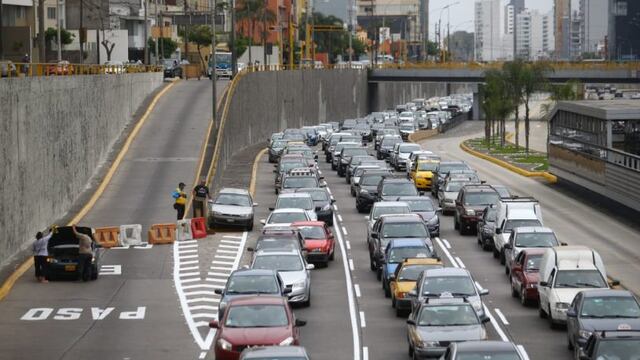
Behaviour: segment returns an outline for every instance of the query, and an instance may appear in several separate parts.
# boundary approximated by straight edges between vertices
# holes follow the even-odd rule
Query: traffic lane
[[[301,343],[313,359],[353,359],[353,341],[346,288],[345,276],[342,261],[344,255],[336,243],[335,254],[335,260],[330,262],[328,268],[317,268],[311,271],[311,305],[307,308],[294,306],[294,312],[297,318],[307,321],[307,325],[301,328]],[[260,156],[256,180],[256,193],[253,200],[259,204],[255,211],[255,230],[249,234],[247,246],[254,246],[262,228],[259,219],[266,219],[270,212],[267,208],[275,206],[277,196],[274,189],[274,166],[268,162],[268,156]],[[243,264],[249,265],[251,257],[250,253],[244,253]],[[323,171],[322,175],[327,176],[328,172]],[[332,230],[335,235],[336,231],[335,225]]]
[[[445,159],[464,160],[480,174],[481,179],[494,183],[507,185],[515,194],[523,196],[532,196],[540,202],[546,226],[552,228],[561,240],[572,245],[583,245],[596,249],[603,257],[609,275],[622,281],[623,285],[636,293],[640,292],[640,277],[635,276],[640,270],[640,249],[637,245],[637,240],[640,236],[637,224],[610,216],[606,211],[584,203],[567,193],[558,190],[545,182],[517,175],[512,172],[487,161],[475,157],[461,150],[458,145],[463,139],[481,136],[475,128],[466,129],[464,128],[454,134],[437,137],[421,142],[422,147],[440,154]]]
[[[335,199],[338,210],[340,226],[346,229],[345,241],[349,241],[351,248],[351,256],[354,262],[353,281],[360,291],[361,295],[358,299],[359,310],[363,315],[366,325],[362,330],[362,346],[368,348],[369,359],[389,359],[407,356],[408,346],[406,335],[406,318],[397,317],[389,298],[385,298],[381,283],[376,278],[376,273],[370,270],[369,263],[369,255],[366,237],[367,231],[367,214],[359,213],[355,207],[355,198],[350,195],[350,189],[343,178],[338,176],[336,172],[331,170],[329,164],[321,163],[321,168]],[[486,328],[489,338],[499,340],[500,337],[492,324],[487,324]],[[434,244],[445,266],[454,266],[438,247],[436,240]]]
[[[562,329],[551,330],[548,321],[539,318],[536,305],[525,307],[521,305],[519,299],[512,297],[509,279],[505,272],[505,267],[492,257],[492,252],[483,251],[478,244],[475,236],[461,236],[453,227],[453,216],[441,216],[441,237],[446,238],[451,247],[450,252],[453,257],[461,259],[461,265],[468,269],[480,285],[490,291],[489,295],[484,297],[485,304],[494,314],[495,321],[500,322],[507,335],[517,344],[523,345],[531,359],[571,359],[571,354],[566,347],[566,330]],[[495,315],[498,311],[505,317],[506,323],[499,317]]]

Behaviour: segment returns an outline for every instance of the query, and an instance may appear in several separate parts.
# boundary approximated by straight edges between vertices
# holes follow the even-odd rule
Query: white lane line
[[[185,279],[181,279],[181,283],[187,283],[196,282],[201,280],[200,277],[196,277],[196,278]]]
[[[236,258],[236,256],[217,255],[217,253],[214,257],[218,259],[228,259],[235,260]]]
[[[360,286],[358,284],[354,284],[354,289],[357,297],[361,297],[361,295]]]
[[[217,264],[228,265],[233,265],[234,263],[235,262],[223,261],[217,261],[215,260],[210,262],[213,264]]]
[[[481,291],[485,289],[476,281],[475,280],[475,284],[478,290]]]
[[[220,299],[208,297],[200,297],[202,298],[197,298],[185,300],[187,304],[193,303],[204,302],[208,302],[219,303],[220,301]],[[190,318],[188,321],[191,320]]]
[[[179,250],[193,248],[197,248],[198,246],[198,244],[188,244],[184,245],[180,245],[179,247]]]
[[[226,284],[227,283],[227,279],[219,279],[207,277],[205,280],[211,282],[217,282]],[[224,286],[223,287],[224,289]]]
[[[199,305],[197,306],[193,306],[189,309],[193,310],[207,310],[218,311],[218,307],[214,306],[204,305]]]
[[[338,209],[337,205],[334,204],[333,207],[334,211],[338,211]]]
[[[348,234],[348,233],[345,226],[340,227],[342,228],[342,231],[345,236],[349,235]]]
[[[466,267],[460,258],[461,257],[455,257],[455,258],[459,264],[461,268],[466,268]]]
[[[359,312],[360,320],[360,324],[361,328],[365,328],[366,326],[366,324],[365,313],[362,311]]]
[[[200,262],[197,260],[192,260],[188,261],[181,261],[180,264],[182,265],[186,265],[197,264]]]
[[[196,253],[199,251],[196,249],[186,249],[184,250],[180,249],[178,250],[180,255]]]
[[[509,323],[504,315],[500,310],[499,308],[495,308],[494,310],[499,318],[500,318],[501,322],[505,325],[509,325]]]
[[[198,277],[200,276],[200,272],[189,272],[187,273],[181,273],[180,272],[179,277],[183,277],[198,276]]]
[[[326,188],[329,194],[332,194],[331,189],[328,187]]]
[[[366,346],[362,348],[363,353],[362,358],[363,360],[367,360],[369,359],[369,355],[368,346],[367,348]]]
[[[216,296],[215,292],[213,291],[207,291],[201,290],[203,291],[192,291],[183,293],[187,296],[206,295]]]
[[[205,358],[207,354],[207,352],[201,352],[199,355],[199,359],[205,359]]]
[[[209,268],[212,270],[226,271],[229,272],[233,271],[233,268],[228,267],[212,266]]]
[[[198,257],[198,255],[185,255],[187,256],[180,255],[178,251],[176,251],[176,254],[180,256],[181,259],[197,259]]]
[[[195,289],[204,288],[214,288],[212,289],[218,288],[214,285],[206,284],[195,284],[197,285],[193,285],[183,286],[182,289],[185,290]]]
[[[359,329],[357,328],[356,307],[356,303],[354,297],[354,293],[352,280],[346,256],[342,256],[343,266],[348,299],[352,333],[353,345],[353,360],[361,360],[361,351]],[[343,238],[340,231],[336,231],[338,242],[342,253],[346,255],[346,251]],[[334,223],[337,219],[334,213]]]
[[[232,269],[237,269],[241,260],[242,256],[242,251],[238,251],[236,258],[233,263],[232,267],[234,268]],[[239,249],[243,250],[245,246],[247,240],[248,232],[244,231],[242,236],[241,241],[239,248]]]
[[[186,245],[187,244],[197,244],[197,240],[185,240],[181,241],[175,243],[178,244],[178,247],[182,247]]]
[[[229,245],[222,244],[218,245],[219,248],[230,249],[234,249],[237,253],[238,247],[239,249],[238,245]]]
[[[212,272],[208,272],[207,275],[212,276],[217,276],[227,278],[231,275],[228,273]]]
[[[443,251],[449,260],[452,265],[452,266],[456,267],[460,267],[459,266],[455,260],[453,258],[449,252],[443,244],[440,239],[436,237],[435,239],[434,239],[439,246]]]
[[[451,249],[451,245],[450,244],[446,239],[442,239],[443,242],[447,249]]]
[[[227,250],[219,249],[216,251],[216,255],[217,253],[230,254],[237,254],[237,249],[233,251],[231,250]],[[233,257],[234,259],[236,258],[234,257]]]
[[[349,259],[349,267],[351,271],[354,271],[355,270],[354,263],[352,259]]]
[[[489,310],[486,305],[483,304],[484,311],[487,317],[488,316],[489,317],[491,321],[490,322],[493,327],[500,337],[502,341],[506,342],[510,341],[506,335]]]
[[[529,357],[523,345],[517,345],[517,348],[524,360],[529,360]]]
[[[351,250],[351,246],[350,241],[346,241],[346,246],[348,250]]]
[[[342,222],[343,220],[341,215],[337,215],[339,221]]]

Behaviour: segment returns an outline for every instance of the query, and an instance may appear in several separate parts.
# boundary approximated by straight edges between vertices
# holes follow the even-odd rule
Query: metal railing
[[[140,65],[136,64],[116,65],[84,64],[60,63],[14,63],[0,62],[0,76],[4,78],[21,77],[61,76],[82,75],[117,74],[155,72],[162,72],[164,67],[153,65]]]
[[[640,156],[609,148],[587,143],[576,139],[563,137],[551,134],[549,138],[549,144],[561,147],[568,150],[575,152],[594,159],[606,161],[606,162],[626,168],[640,173]]]

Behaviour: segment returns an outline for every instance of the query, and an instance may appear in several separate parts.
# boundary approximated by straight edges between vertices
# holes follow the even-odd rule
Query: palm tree
[[[522,101],[525,106],[525,149],[527,156],[529,153],[530,121],[530,110],[529,103],[532,95],[536,92],[545,89],[547,86],[547,81],[546,74],[553,70],[550,65],[545,62],[535,62],[525,67],[522,76],[523,83],[522,94]]]
[[[508,75],[502,70],[491,69],[485,72],[485,94],[482,105],[486,115],[485,126],[485,136],[489,148],[492,123],[498,120],[499,124],[500,144],[503,148],[505,145],[505,121],[507,117],[513,110],[513,99],[510,95],[511,88]]]
[[[519,107],[523,100],[523,91],[524,83],[523,74],[526,69],[526,64],[520,59],[513,61],[504,63],[502,69],[508,80],[509,92],[509,96],[511,99],[514,106],[515,118],[515,143],[516,147],[519,147]]]

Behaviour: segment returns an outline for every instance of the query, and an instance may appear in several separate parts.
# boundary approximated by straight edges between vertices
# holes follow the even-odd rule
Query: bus
[[[216,51],[215,55],[216,67],[215,72],[216,78],[223,77],[228,77],[230,80],[232,77],[232,56],[231,52],[222,52]],[[213,73],[212,69],[213,65],[210,59],[208,66],[208,70],[207,72],[210,79]]]

